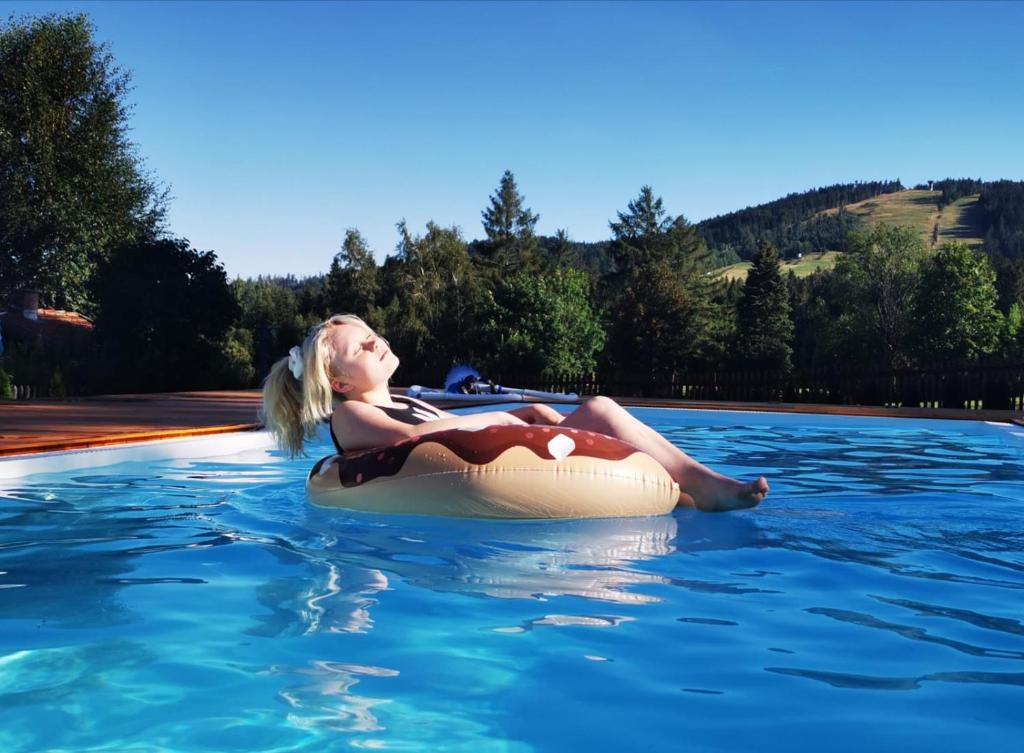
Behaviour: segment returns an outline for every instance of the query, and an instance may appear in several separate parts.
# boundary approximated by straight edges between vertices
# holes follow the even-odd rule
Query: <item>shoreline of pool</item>
[[[260,390],[239,390],[104,396],[67,400],[49,400],[0,402],[0,458],[21,456],[250,431],[262,428],[257,416],[260,403]],[[983,421],[1024,425],[1024,413],[1012,411],[923,408],[900,408],[794,403],[752,403],[613,397],[617,402],[630,407],[687,409],[692,410]],[[443,409],[481,405],[458,400],[455,395],[451,400],[434,402]],[[395,394],[404,394],[404,390],[396,387]]]

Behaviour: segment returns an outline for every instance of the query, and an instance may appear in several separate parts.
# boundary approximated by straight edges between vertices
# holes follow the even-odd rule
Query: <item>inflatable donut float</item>
[[[352,454],[327,456],[316,463],[308,475],[306,490],[311,503],[320,506],[386,513],[513,519],[618,517],[659,515],[670,512],[676,504],[680,489],[659,462],[625,442],[601,434],[552,426],[513,426],[443,430],[401,441],[393,445]]]

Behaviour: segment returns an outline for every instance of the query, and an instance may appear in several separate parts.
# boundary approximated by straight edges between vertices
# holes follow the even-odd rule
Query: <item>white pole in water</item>
[[[407,391],[407,396],[428,401],[435,400],[441,400],[453,402],[501,403],[516,402],[525,402],[524,395],[514,393],[478,394],[451,393],[441,390],[427,388],[417,385],[413,385]]]
[[[493,394],[513,394],[553,401],[578,402],[580,397],[575,393],[558,393],[526,389],[524,388],[511,388],[498,385],[493,385],[483,382],[478,382],[474,384],[474,388],[478,390],[493,390]]]

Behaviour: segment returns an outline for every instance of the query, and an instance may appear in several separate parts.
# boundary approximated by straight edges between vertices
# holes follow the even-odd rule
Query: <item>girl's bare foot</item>
[[[717,475],[690,479],[684,487],[681,483],[680,505],[693,507],[706,512],[720,512],[754,507],[762,501],[769,491],[769,485],[763,476],[754,481],[744,482]]]

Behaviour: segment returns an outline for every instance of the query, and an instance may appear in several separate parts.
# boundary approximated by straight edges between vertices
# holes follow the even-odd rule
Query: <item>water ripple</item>
[[[978,683],[1000,685],[1024,686],[1024,673],[1002,673],[969,671],[933,673],[914,677],[896,677],[874,676],[850,673],[830,672],[798,668],[776,667],[764,667],[765,671],[819,681],[833,687],[847,689],[897,691],[918,690],[923,682]]]
[[[468,521],[364,514],[310,507],[303,496],[306,460],[168,461],[17,480],[0,497],[0,745],[5,752],[159,749],[305,751],[369,747],[546,753],[567,748],[672,750],[682,736],[693,749],[744,750],[797,723],[803,747],[864,749],[864,718],[880,736],[914,730],[920,749],[967,749],[983,737],[988,747],[1011,747],[1018,737],[1024,619],[1017,592],[1024,587],[1024,468],[1020,451],[993,434],[962,432],[949,425],[892,422],[774,426],[745,426],[741,416],[714,416],[715,425],[684,425],[688,414],[651,412],[670,440],[721,471],[741,477],[769,473],[774,491],[757,510],[718,516],[684,510],[652,519],[536,522]],[[892,707],[873,693],[846,693],[843,704],[827,704],[829,689],[914,690],[930,685],[926,704]],[[786,716],[792,708],[811,709],[824,720],[817,728]],[[566,701],[554,715],[552,698]]]
[[[902,637],[918,641],[942,645],[970,655],[1019,660],[1024,659],[1024,651],[985,648],[946,638],[929,634],[925,629],[883,621],[868,614],[839,609],[817,607],[805,609],[807,613],[826,616],[839,621],[869,628],[892,632]]]
[[[933,605],[905,599],[890,598],[879,596],[870,596],[883,603],[901,607],[911,610],[920,615],[940,616],[965,622],[974,626],[1015,635],[1024,636],[1024,626],[1017,620],[980,614],[969,610]]]

